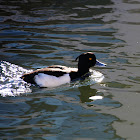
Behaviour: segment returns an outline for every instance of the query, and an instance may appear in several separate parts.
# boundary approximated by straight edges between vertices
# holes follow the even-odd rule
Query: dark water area
[[[25,0],[21,1],[17,0],[9,1],[1,0],[0,3],[0,139],[32,139],[55,140],[123,140],[127,139],[132,140],[138,140],[140,136],[139,132],[140,128],[140,113],[139,108],[140,90],[139,86],[140,82],[140,78],[139,74],[140,68],[140,48],[139,43],[140,37],[140,1],[118,0],[119,1],[110,0],[81,0],[70,1],[58,0],[41,0],[31,1]],[[97,57],[97,59],[107,64],[107,67],[102,68],[96,67],[91,69],[97,71],[97,76],[82,82],[73,83],[54,88],[40,88],[36,86],[25,83],[20,77],[23,73],[48,66],[57,64],[72,67],[77,67],[77,62],[74,61],[77,56],[88,51],[94,52]]]

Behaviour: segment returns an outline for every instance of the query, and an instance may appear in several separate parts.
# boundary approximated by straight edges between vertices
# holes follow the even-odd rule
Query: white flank
[[[40,74],[36,75],[34,79],[37,85],[39,85],[41,87],[54,87],[59,86],[63,84],[70,83],[70,78],[69,74],[63,74],[65,75],[58,77],[49,75],[42,73],[38,73]]]

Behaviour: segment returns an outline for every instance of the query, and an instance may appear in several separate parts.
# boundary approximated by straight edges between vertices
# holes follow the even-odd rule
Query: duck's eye
[[[89,58],[89,60],[92,60],[92,58]]]

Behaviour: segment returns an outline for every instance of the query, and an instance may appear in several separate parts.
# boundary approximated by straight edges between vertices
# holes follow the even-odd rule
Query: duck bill
[[[104,67],[106,66],[106,64],[101,62],[97,60],[96,59],[96,63],[95,66]]]

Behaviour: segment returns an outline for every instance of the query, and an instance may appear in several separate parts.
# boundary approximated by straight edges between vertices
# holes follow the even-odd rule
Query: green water
[[[139,47],[140,25],[139,11],[140,1],[113,1],[108,0],[104,1],[89,0],[81,1],[67,1],[59,0],[45,1],[41,0],[33,1],[9,1],[1,0],[0,5],[0,92],[0,139],[32,139],[55,140],[123,140],[138,140],[140,136],[139,132],[140,128],[140,113],[139,108],[140,90],[139,86],[140,82],[140,78],[139,74],[140,68],[140,51]],[[82,82],[73,83],[52,89],[42,88],[33,85],[29,85],[20,79],[20,76],[28,71],[56,64],[72,67],[77,67],[77,62],[74,61],[76,57],[82,53],[89,51],[94,52],[98,60],[107,64],[107,67],[103,68],[96,67],[91,69],[98,71],[103,76],[101,80],[92,78]],[[97,100],[91,100],[91,97],[102,97]]]

